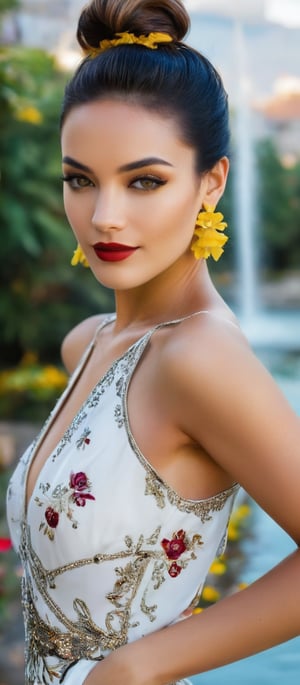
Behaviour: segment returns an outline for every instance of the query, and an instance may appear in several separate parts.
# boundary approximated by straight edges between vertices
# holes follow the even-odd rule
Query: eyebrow
[[[174,166],[162,158],[154,157],[149,157],[143,159],[134,161],[127,164],[123,165],[117,169],[118,173],[122,173],[142,168],[146,166],[157,165],[163,165],[171,167]],[[92,174],[92,170],[87,166],[83,164],[68,156],[65,156],[62,161],[66,164],[68,164],[79,169],[87,172]]]
[[[84,171],[91,173],[92,171],[89,167],[83,164],[68,156],[65,156],[62,160],[63,163],[77,168]]]
[[[133,170],[142,168],[146,166],[159,165],[163,165],[167,166],[172,167],[173,165],[163,159],[156,157],[149,157],[126,164],[118,168],[118,172],[125,172]]]

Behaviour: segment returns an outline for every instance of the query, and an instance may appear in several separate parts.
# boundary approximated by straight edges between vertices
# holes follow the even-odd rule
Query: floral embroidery
[[[138,601],[142,613],[146,615],[151,623],[155,622],[159,601],[155,602],[153,592],[158,590],[168,577],[175,578],[197,557],[196,550],[203,544],[200,534],[190,534],[181,529],[166,538],[162,534],[161,526],[157,526],[149,536],[140,535],[136,538],[129,534],[124,537],[124,544],[112,554],[99,553],[91,557],[77,559],[55,569],[47,570],[34,550],[30,538],[30,529],[24,522],[20,549],[20,553],[26,569],[23,581],[23,605],[26,616],[28,638],[27,677],[25,682],[29,685],[38,680],[46,685],[53,685],[53,678],[62,677],[68,667],[76,663],[79,658],[102,660],[105,650],[116,649],[127,642],[129,630],[139,625],[137,609],[133,602]],[[114,567],[115,579],[109,592],[105,595],[111,607],[98,625],[90,607],[80,596],[74,597],[73,605],[75,616],[71,617],[64,613],[55,596],[56,578],[91,565],[114,561],[118,562]],[[55,490],[65,493],[63,503],[76,501],[76,495],[87,495],[91,486],[85,472],[70,473],[68,486],[58,486]],[[37,593],[41,596],[48,608],[46,620],[39,616],[35,603]],[[56,522],[55,513],[59,514],[57,503],[53,492],[49,500],[55,505],[47,507],[49,522]],[[143,590],[143,585],[150,564],[152,572]],[[47,494],[51,488],[47,483],[44,487]],[[31,578],[33,579],[36,589],[31,590]],[[66,513],[66,509],[61,508],[60,512]]]
[[[168,572],[171,577],[174,578],[178,576],[181,572],[182,570],[182,566],[178,565],[177,562],[173,562],[169,568]]]
[[[162,618],[164,590],[171,595],[174,589],[175,578],[181,574],[181,581],[188,581],[189,570],[203,582],[201,558],[202,538],[193,531],[205,533],[205,545],[211,544],[214,532],[200,526],[215,517],[225,524],[221,512],[229,498],[233,499],[237,486],[206,500],[194,501],[183,499],[157,475],[140,452],[130,432],[127,413],[127,390],[131,376],[151,336],[147,334],[143,340],[138,342],[119,359],[97,385],[71,424],[54,455],[53,462],[68,444],[90,452],[85,437],[96,442],[92,425],[92,436],[83,429],[93,418],[92,408],[107,408],[116,437],[116,421],[123,416],[130,446],[143,468],[147,486],[145,502],[150,514],[140,521],[138,516],[133,522],[125,516],[111,547],[103,547],[100,535],[98,549],[86,543],[84,525],[70,558],[60,559],[55,569],[55,554],[50,568],[46,568],[31,544],[29,525],[23,520],[20,552],[24,567],[24,597],[23,604],[26,616],[28,644],[26,685],[36,682],[53,685],[80,659],[99,660],[109,652],[130,641],[132,632],[140,623],[147,634],[147,622],[155,623]],[[87,507],[87,514],[93,515],[93,509],[88,500],[97,498],[94,481],[90,483],[87,474],[79,470],[74,473],[68,471],[61,484],[53,488],[50,482],[40,486],[40,499],[35,501],[41,508],[42,546],[49,548],[48,539],[53,540],[57,530],[67,538],[68,530],[62,531],[62,522],[68,527],[78,527],[75,519],[76,507]],[[109,564],[109,586],[99,584],[97,595],[104,598],[103,610],[87,591],[90,581],[89,569],[94,573],[96,564],[99,568],[99,577]],[[62,586],[66,586],[70,578],[70,588],[75,574],[80,578],[80,584],[74,581],[73,606],[67,607],[61,601],[61,587],[57,579],[62,579]],[[104,395],[112,384],[112,394],[106,407]],[[193,515],[188,524],[187,517],[181,517],[180,512]],[[116,505],[112,490],[111,513]],[[154,527],[149,531],[146,526],[147,520]],[[45,603],[45,610],[39,615],[40,607]],[[170,518],[174,522],[167,528]]]
[[[90,492],[91,484],[84,472],[79,472],[75,473],[71,472],[68,486],[64,486],[60,484],[53,489],[51,497],[47,494],[50,489],[50,484],[41,484],[40,488],[43,494],[49,501],[49,505],[45,511],[44,517],[46,521],[42,521],[38,530],[43,530],[44,534],[52,541],[54,540],[54,532],[58,525],[60,518],[60,514],[64,513],[71,522],[74,529],[78,528],[78,523],[74,518],[72,504],[74,504],[78,507],[85,507],[87,500],[95,500],[95,498]],[[38,506],[42,507],[44,503],[39,497],[35,497],[35,501]]]
[[[185,534],[183,530],[179,530],[173,537],[172,540],[168,540],[165,538],[160,542],[168,558],[172,560],[177,560],[182,554],[187,549],[185,541]]]
[[[77,474],[71,473],[70,476],[70,488],[74,490],[72,497],[76,505],[81,507],[85,506],[87,500],[95,500],[95,497],[89,493],[84,493],[83,490],[87,489],[89,490],[91,485],[87,478],[86,474],[82,472],[75,473]]]
[[[195,534],[190,542],[184,530],[182,529],[174,533],[171,540],[164,538],[161,542],[162,547],[168,560],[172,561],[172,564],[168,565],[168,573],[173,578],[177,577],[181,573],[182,569],[186,567],[189,560],[192,559],[196,559],[196,555],[194,551],[195,545],[199,546],[203,544],[201,535]],[[178,565],[177,560],[184,555],[186,551],[191,551],[191,555],[187,559],[185,555]]]
[[[71,443],[74,432],[76,432],[80,425],[87,417],[87,413],[82,410],[73,420],[69,427],[67,429],[56,450],[52,456],[52,462],[54,462],[64,449],[66,445]],[[42,435],[45,435],[46,431],[44,427]]]
[[[89,437],[91,434],[91,432],[89,428],[85,428],[82,434],[78,440],[76,442],[77,448],[80,449],[80,448],[85,449],[85,446],[90,444],[91,441]]]
[[[52,507],[48,507],[45,512],[45,517],[48,524],[51,528],[56,528],[58,524],[59,520],[59,513],[55,511]]]

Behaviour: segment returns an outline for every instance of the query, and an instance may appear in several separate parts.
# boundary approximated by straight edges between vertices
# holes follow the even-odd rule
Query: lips
[[[115,262],[124,260],[131,256],[138,248],[122,244],[114,243],[98,243],[93,246],[95,253],[100,260],[110,262]]]

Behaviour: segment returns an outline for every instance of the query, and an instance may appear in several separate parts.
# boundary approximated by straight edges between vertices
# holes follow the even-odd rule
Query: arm
[[[121,682],[125,685],[165,685],[187,676],[207,671],[246,657],[299,635],[300,625],[299,611],[300,593],[299,588],[300,566],[300,555],[298,551],[247,589],[220,601],[203,612],[177,624],[152,634],[118,650],[93,669],[86,680],[84,685],[117,685]]]
[[[300,538],[299,497],[300,465],[299,447],[300,437],[300,422],[269,375],[255,358],[239,334],[218,322],[201,322],[201,332],[198,350],[188,340],[195,340],[195,335],[186,335],[181,339],[177,336],[172,349],[168,349],[165,380],[168,385],[174,413],[183,430],[206,449],[213,459],[245,487],[251,495],[291,536],[298,545]],[[223,600],[196,616],[152,634],[118,650],[92,671],[86,681],[86,685],[116,685],[122,679],[123,685],[163,685],[193,674],[204,672],[263,650],[296,636],[300,631],[300,551],[296,552],[247,589]]]

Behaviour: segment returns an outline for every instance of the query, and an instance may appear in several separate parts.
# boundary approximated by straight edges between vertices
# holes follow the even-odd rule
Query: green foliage
[[[0,552],[0,635],[7,627],[7,623],[11,614],[11,608],[16,599],[19,601],[20,587],[20,580],[17,576],[18,563],[16,555],[12,549],[6,552]],[[4,471],[0,463],[0,537],[7,538],[9,534],[6,517],[6,495],[9,479],[11,475],[11,471],[5,470]]]
[[[11,11],[18,7],[19,5],[19,0],[0,0],[0,22],[1,20],[1,15],[5,13],[7,11]]]
[[[1,268],[0,277],[1,297],[0,301],[1,355],[3,367],[18,363],[29,349],[42,361],[58,363],[60,342],[67,331],[83,318],[97,312],[113,310],[113,295],[97,283],[89,271],[81,267],[71,269],[70,259],[75,247],[75,240],[65,218],[62,200],[59,136],[58,126],[60,105],[66,77],[57,67],[53,58],[41,50],[15,47],[0,49],[0,123],[2,135],[0,143],[1,175],[0,219],[2,231],[0,248]],[[270,270],[299,267],[300,257],[300,163],[290,170],[284,167],[273,145],[267,141],[260,144],[257,151],[257,164],[259,176],[257,204],[258,208],[259,228],[256,235],[263,267]],[[227,234],[230,238],[221,261],[209,265],[218,286],[226,288],[226,279],[235,268],[238,231],[234,218],[232,186],[234,182],[235,169],[234,158],[228,186],[220,207],[228,224]]]
[[[289,168],[283,165],[272,141],[267,140],[260,144],[257,151],[259,180],[258,186],[259,190],[258,199],[260,232],[259,238],[261,261],[261,266],[274,270],[284,270],[290,268],[299,268],[300,258],[300,162]]]
[[[274,141],[270,139],[263,139],[256,145],[255,158],[256,177],[255,181],[256,193],[254,215],[256,224],[253,228],[253,239],[256,250],[259,271],[263,271],[265,276],[294,269],[299,269],[300,257],[300,160],[294,166],[286,167],[280,157]],[[217,284],[222,287],[222,274],[234,270],[238,258],[237,251],[239,236],[239,227],[236,221],[233,192],[236,170],[234,157],[233,156],[227,187],[219,206],[228,224],[226,233],[229,237],[222,259],[216,264],[209,264],[212,275],[217,277]]]
[[[1,187],[0,220],[2,231],[0,250],[1,265],[0,284],[2,294],[0,304],[0,324],[2,333],[1,352],[6,363],[18,361],[28,349],[37,352],[42,359],[57,361],[60,343],[67,330],[84,317],[96,312],[108,310],[113,306],[111,295],[100,287],[89,272],[82,268],[72,269],[69,262],[76,244],[64,214],[60,176],[61,172],[58,121],[65,76],[57,68],[52,57],[40,50],[20,48],[4,48],[0,53],[0,123],[2,134],[0,145],[1,167]]]

